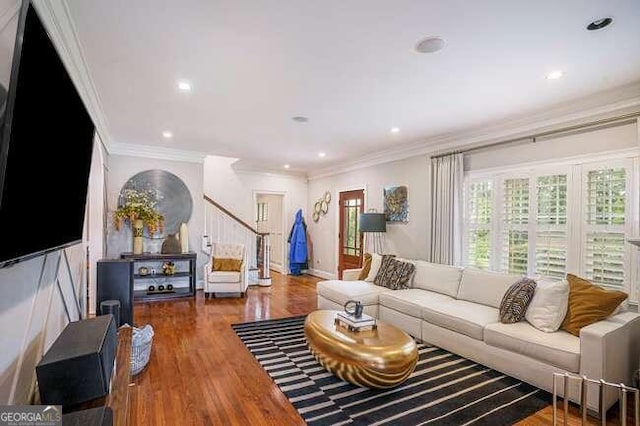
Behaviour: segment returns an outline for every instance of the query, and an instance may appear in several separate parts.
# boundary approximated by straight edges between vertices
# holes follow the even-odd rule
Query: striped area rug
[[[408,380],[396,388],[385,390],[370,390],[344,382],[326,371],[309,352],[303,330],[304,316],[285,319],[236,324],[231,327],[309,425],[492,425],[510,425],[536,412],[550,403],[551,397],[549,393],[439,348],[425,344],[418,344],[419,360],[415,370]]]

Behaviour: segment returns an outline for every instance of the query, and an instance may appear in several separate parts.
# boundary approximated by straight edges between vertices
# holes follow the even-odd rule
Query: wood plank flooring
[[[201,290],[194,299],[136,303],[134,316],[136,327],[151,323],[155,332],[150,362],[141,373],[133,377],[131,391],[131,425],[175,426],[180,425],[305,425],[303,420],[245,347],[231,328],[230,324],[258,320],[280,318],[306,314],[316,309],[315,284],[321,279],[306,275],[295,277],[272,273],[273,285],[269,287],[250,287],[244,298],[205,298]],[[552,409],[548,407],[521,422],[520,426],[551,425]],[[579,413],[573,409],[569,424],[580,425]],[[611,417],[611,425],[617,420],[615,415]]]

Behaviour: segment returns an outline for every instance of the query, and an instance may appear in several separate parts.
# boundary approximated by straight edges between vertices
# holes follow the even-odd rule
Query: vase
[[[132,224],[133,248],[133,254],[139,254],[143,253],[143,221],[140,219],[136,219]]]
[[[186,223],[182,223],[179,229],[179,239],[181,247],[181,252],[186,254],[189,250],[188,235],[188,229]]]

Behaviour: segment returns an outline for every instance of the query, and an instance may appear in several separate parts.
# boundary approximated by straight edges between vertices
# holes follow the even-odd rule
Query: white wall
[[[328,190],[333,195],[328,214],[320,217],[319,222],[307,221],[313,244],[313,274],[331,279],[337,275],[338,225],[339,218],[337,202],[339,191],[365,188],[365,209],[374,208],[379,212],[383,212],[383,188],[387,186],[408,185],[409,224],[387,224],[385,252],[408,258],[426,259],[428,255],[430,212],[430,155],[426,154],[407,159],[364,168],[327,177],[310,180],[308,211],[312,210],[314,202]],[[541,140],[537,142],[505,146],[471,154],[465,156],[465,170],[477,170],[536,162],[541,162],[573,157],[595,155],[603,152],[636,149],[640,146],[638,125],[634,123],[611,126],[586,132]]]
[[[338,229],[339,215],[339,192],[354,189],[365,189],[365,211],[372,208],[379,212],[383,212],[383,189],[388,186],[406,185],[408,189],[409,220],[407,224],[388,223],[385,238],[385,253],[394,253],[402,257],[426,259],[429,235],[429,156],[422,155],[407,159],[365,168],[323,178],[310,180],[308,211],[312,211],[313,205],[327,191],[331,192],[332,198],[326,215],[321,215],[318,222],[306,220],[313,245],[313,274],[331,279],[337,275]]]
[[[309,224],[310,217],[307,200],[307,182],[306,178],[284,175],[235,171],[232,166],[235,159],[217,156],[206,156],[204,163],[204,193],[255,229],[255,221],[256,213],[255,198],[257,194],[275,192],[284,196],[284,226],[283,233],[287,239],[294,221],[297,210],[302,209],[305,220]],[[285,264],[289,246],[285,245]]]
[[[108,161],[108,169],[106,179],[108,212],[107,213],[107,258],[118,258],[122,252],[132,251],[131,233],[129,227],[122,227],[118,232],[114,229],[111,218],[113,212],[117,206],[118,197],[121,189],[128,180],[136,174],[143,171],[155,169],[165,170],[179,177],[185,184],[189,190],[193,201],[193,208],[191,217],[187,224],[189,233],[189,247],[191,251],[198,253],[197,266],[203,265],[208,260],[208,256],[200,251],[200,243],[203,232],[203,168],[202,163],[197,163],[144,158],[140,157],[117,155],[110,155]],[[144,239],[145,250],[152,251],[159,251],[162,240],[151,241]],[[202,267],[197,268],[199,280]]]

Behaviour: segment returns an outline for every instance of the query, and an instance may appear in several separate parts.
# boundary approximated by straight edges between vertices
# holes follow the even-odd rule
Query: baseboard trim
[[[316,269],[308,269],[306,272],[307,274],[321,278],[327,279],[329,280],[336,279],[336,274]]]

